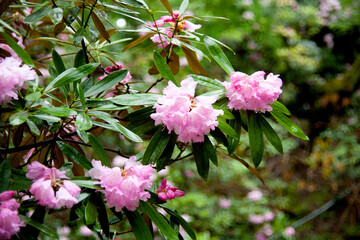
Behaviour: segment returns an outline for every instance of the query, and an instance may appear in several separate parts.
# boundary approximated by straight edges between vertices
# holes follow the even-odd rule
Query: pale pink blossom
[[[248,217],[248,221],[251,223],[256,224],[258,225],[263,223],[264,221],[264,216],[259,214],[252,214]]]
[[[35,79],[36,75],[35,71],[31,69],[28,65],[21,65],[22,61],[18,58],[11,56],[12,57],[7,57],[3,59],[1,57],[0,60],[0,104],[6,104],[10,102],[12,98],[18,99],[16,91],[20,89],[26,87],[23,82]]]
[[[220,208],[227,209],[231,207],[232,203],[230,199],[221,199],[218,201],[218,205]]]
[[[139,162],[134,161],[136,159],[133,155],[125,164],[124,169],[120,169],[119,167],[110,168],[105,166],[102,166],[100,161],[92,160],[93,168],[89,170],[89,174],[92,178],[100,180],[99,184],[105,189],[100,191],[105,195],[105,200],[109,208],[115,207],[115,211],[121,211],[124,206],[130,211],[134,211],[138,208],[140,200],[146,201],[150,197],[150,193],[144,190],[150,189],[152,182],[150,179],[154,169],[149,165],[143,165]]]
[[[164,178],[161,183],[160,187],[158,188],[156,192],[158,195],[159,199],[163,200],[164,201],[173,199],[176,197],[181,197],[185,195],[185,193],[184,192],[179,190],[175,187],[171,187],[167,182],[166,178]]]
[[[261,71],[258,71],[249,76],[247,74],[240,72],[232,72],[230,78],[231,82],[224,82],[223,84],[226,89],[226,96],[229,100],[228,106],[230,109],[241,110],[239,109],[258,111],[263,112],[272,110],[272,107],[268,104],[272,104],[279,96],[282,92],[280,88],[282,86],[282,82],[280,78],[277,77],[280,75],[274,75],[271,73],[267,75],[266,79],[264,80],[265,72]]]
[[[33,179],[33,183],[30,187],[29,191],[33,194],[35,199],[39,201],[38,203],[39,205],[57,209],[64,207],[69,208],[78,203],[78,199],[77,198],[80,193],[81,189],[75,184],[69,180],[63,180],[68,178],[64,173],[66,171],[60,171],[55,168],[48,168],[38,162],[34,162],[27,166],[28,173],[26,174],[27,178]]]
[[[202,96],[194,97],[196,87],[197,83],[190,77],[181,82],[181,87],[176,87],[175,84],[170,81],[168,86],[163,89],[163,96],[158,99],[158,103],[153,106],[156,108],[156,113],[151,114],[150,117],[155,120],[155,125],[164,124],[167,128],[169,133],[174,130],[174,131],[178,136],[178,140],[185,143],[190,142],[204,142],[204,135],[209,134],[210,130],[214,130],[218,123],[217,119],[218,115],[224,114],[222,110],[216,110],[211,106],[216,100],[217,96]]]
[[[257,190],[254,190],[250,192],[247,195],[247,197],[252,201],[256,201],[261,200],[261,199],[263,195],[261,191]]]
[[[285,235],[290,236],[294,236],[295,234],[295,229],[293,227],[289,226],[287,228],[286,226],[284,233],[285,231]]]
[[[0,194],[0,239],[10,239],[12,235],[20,231],[20,227],[25,225],[24,224],[19,218],[18,215],[18,209],[20,205],[20,204],[17,203],[15,199],[12,199],[12,197],[15,193],[15,191],[6,191]]]
[[[273,221],[273,220],[275,216],[273,212],[266,212],[264,215],[264,219],[266,222],[270,222]]]
[[[80,227],[80,234],[85,237],[91,237],[89,236],[93,235],[93,231],[86,226],[84,225]]]
[[[273,233],[271,225],[267,224],[266,225],[261,228],[260,228],[258,232],[256,232],[255,237],[256,240],[265,240],[269,238],[267,237],[270,237]]]

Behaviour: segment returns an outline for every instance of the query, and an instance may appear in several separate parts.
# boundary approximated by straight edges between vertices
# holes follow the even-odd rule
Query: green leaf
[[[38,119],[47,121],[52,122],[57,122],[61,120],[60,118],[54,116],[42,114],[35,114],[31,117],[34,117]]]
[[[92,121],[91,119],[86,113],[82,112],[77,115],[75,124],[76,128],[82,131],[84,131],[89,130],[92,126]]]
[[[111,99],[109,100],[117,104],[122,105],[132,106],[147,105],[152,105],[156,103],[157,103],[157,99],[161,96],[160,95],[154,94],[125,94],[118,96],[114,97]]]
[[[96,82],[92,87],[87,90],[84,94],[85,97],[89,97],[95,95],[104,91],[116,85],[117,84],[126,77],[128,71],[126,70],[120,70],[110,74],[104,78],[100,81]]]
[[[60,74],[66,70],[65,66],[61,57],[55,49],[53,49],[52,52],[52,57],[54,65],[58,73],[59,74]]]
[[[167,80],[172,81],[175,85],[179,87],[180,86],[179,83],[177,83],[170,68],[160,54],[154,50],[154,62],[162,77]]]
[[[278,135],[267,121],[262,115],[258,115],[257,117],[260,124],[263,132],[269,141],[280,154],[283,154],[283,148],[282,143]]]
[[[194,79],[194,81],[195,81],[204,86],[205,86],[216,89],[221,90],[225,90],[225,89],[224,85],[220,81],[216,79],[212,79],[204,76],[192,74],[188,75]]]
[[[188,0],[183,0],[180,6],[179,11],[179,16],[183,16],[182,15],[186,10],[188,6],[189,2]]]
[[[86,132],[77,128],[76,131],[77,134],[83,142],[88,143],[89,141],[88,136]]]
[[[18,214],[19,217],[24,223],[29,225],[37,229],[46,235],[50,237],[58,239],[58,235],[57,235],[56,231],[55,231],[43,223],[40,223],[37,221],[24,215]]]
[[[233,111],[233,113],[234,119],[229,121],[229,125],[234,129],[237,134],[237,139],[230,137],[228,137],[228,141],[229,145],[227,148],[230,155],[235,151],[240,141],[241,129],[241,117],[239,111]]]
[[[30,24],[39,22],[39,21],[47,15],[51,11],[52,7],[50,6],[45,6],[40,9],[34,12],[33,12],[28,16],[24,19],[24,23],[26,23]]]
[[[73,42],[75,46],[78,46],[84,37],[85,32],[84,28],[82,28],[78,29],[75,33],[73,38]]]
[[[290,116],[291,114],[290,112],[283,104],[276,100],[273,104],[269,104],[273,109],[285,114]]]
[[[50,82],[50,84],[46,87],[44,92],[46,92],[53,88],[59,87],[64,85],[75,81],[80,80],[85,77],[91,73],[97,68],[99,64],[97,63],[90,63],[76,68],[70,68],[63,72]]]
[[[215,60],[223,69],[229,76],[234,70],[230,62],[223,51],[221,49],[217,43],[207,36],[204,38],[204,42],[206,46],[206,47],[211,55]]]
[[[8,188],[10,180],[11,172],[11,168],[9,159],[6,159],[0,163],[0,193],[6,191]]]
[[[173,15],[173,11],[171,6],[168,1],[169,0],[160,0],[163,5],[167,10],[170,14],[171,15]]]
[[[222,143],[224,146],[228,147],[228,141],[226,137],[222,131],[217,127],[216,126],[215,130],[210,131],[211,136],[212,136],[218,141],[216,142]]]
[[[20,125],[20,124],[24,123],[27,119],[29,115],[29,113],[24,111],[20,111],[10,116],[9,121],[12,126]]]
[[[218,160],[216,152],[213,145],[212,144],[208,136],[206,136],[205,134],[204,139],[205,148],[207,155],[212,162],[217,166],[218,166]]]
[[[106,166],[111,167],[111,164],[105,150],[103,146],[100,142],[93,134],[89,133],[87,133],[89,140],[89,142],[92,147],[99,158],[100,158],[102,165]]]
[[[97,180],[80,180],[73,178],[71,178],[71,181],[77,185],[81,187],[85,187],[91,189],[102,190],[103,188],[98,184],[96,184],[100,182]]]
[[[248,111],[248,118],[249,116],[248,125],[249,141],[250,145],[250,149],[253,162],[256,168],[259,165],[262,159],[264,150],[263,135],[261,128],[261,126],[255,113],[251,111]]]
[[[224,114],[221,115],[222,118],[230,120],[235,119],[234,115],[226,108],[223,108],[216,105],[213,105],[214,110],[215,109],[222,110]]]
[[[309,139],[297,125],[293,122],[286,116],[282,113],[275,110],[270,112],[275,119],[286,129],[294,136],[304,140],[309,140]]]
[[[167,129],[165,129],[159,128],[152,138],[150,142],[145,151],[144,156],[142,162],[145,166],[146,165],[150,163],[155,163],[160,157],[166,147],[166,146],[170,139],[171,135],[167,133]]]
[[[85,64],[86,63],[85,59],[86,57],[84,52],[82,48],[81,50],[78,51],[75,57],[74,63],[74,67],[77,68]]]
[[[177,240],[179,239],[176,232],[174,230],[169,224],[165,218],[152,206],[148,203],[146,202],[140,201],[140,210],[146,214],[158,228],[162,234],[163,234],[170,240]]]
[[[182,216],[175,212],[170,210],[170,209],[163,207],[164,210],[170,215],[175,218],[175,219],[184,229],[192,239],[197,240],[196,235],[194,231],[191,227],[190,225]]]
[[[52,22],[55,24],[57,24],[61,22],[63,18],[63,9],[62,9],[58,7],[54,8],[51,11],[50,17]]]
[[[32,102],[37,100],[43,95],[39,92],[36,92],[26,95],[25,100]]]
[[[74,148],[63,142],[59,142],[58,140],[57,144],[59,148],[64,154],[83,167],[87,170],[89,170],[93,167],[89,160],[86,158],[81,154]]]
[[[98,218],[100,223],[101,228],[107,238],[109,239],[110,237],[109,220],[108,221],[107,210],[105,204],[103,200],[102,193],[98,192],[97,192],[96,196],[94,199],[94,200],[98,214]]]
[[[38,136],[40,135],[40,132],[38,128],[34,122],[29,119],[26,120],[26,121],[29,128],[31,132]]]
[[[169,161],[170,161],[175,147],[177,137],[178,136],[173,133],[172,132],[171,137],[162,154],[156,163],[156,170],[159,171],[163,169],[167,166]]]
[[[208,157],[206,148],[204,143],[192,143],[193,152],[197,168],[197,170],[200,176],[206,181],[208,176],[209,170],[209,157]]]
[[[90,195],[90,197],[85,208],[85,219],[86,225],[90,225],[94,224],[97,218],[98,214],[98,212],[96,210],[96,206],[93,200],[93,195],[96,194],[95,192],[94,194]]]
[[[58,117],[64,117],[73,116],[77,115],[77,112],[74,110],[67,107],[52,107],[46,108],[42,107],[44,108],[40,108],[40,112],[41,111],[48,114]]]
[[[219,129],[229,136],[233,138],[238,139],[238,133],[228,124],[223,120],[218,118],[217,121],[219,122],[218,127]]]
[[[29,54],[23,49],[10,37],[4,32],[1,32],[1,33],[4,37],[9,45],[15,52],[23,61],[23,62],[31,67],[35,67],[31,58]]]
[[[83,108],[83,109],[87,108],[85,106],[85,99],[83,89],[81,85],[82,84],[76,83],[76,85],[77,93]]]
[[[133,122],[142,120],[149,117],[151,114],[155,112],[155,109],[151,106],[147,107],[145,107],[135,111],[125,116],[126,117],[122,120],[124,121]]]
[[[140,239],[149,240],[153,239],[152,235],[144,220],[141,216],[139,212],[137,210],[135,211],[130,211],[125,208],[123,208],[123,210],[127,217],[132,228],[133,233],[134,232],[136,239]]]

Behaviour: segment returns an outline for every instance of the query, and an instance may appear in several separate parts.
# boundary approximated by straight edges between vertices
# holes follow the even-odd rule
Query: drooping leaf
[[[57,144],[59,148],[64,154],[70,158],[75,162],[80,165],[87,170],[90,170],[92,167],[92,165],[88,159],[77,151],[76,149],[63,142],[59,142],[58,140]]]
[[[208,176],[209,170],[209,157],[208,157],[206,148],[204,143],[192,143],[192,147],[195,160],[197,168],[197,170],[200,176],[206,181]]]
[[[74,110],[67,107],[43,107],[39,110],[45,113],[49,114],[53,116],[60,117],[64,117],[73,116],[77,115],[77,112]]]
[[[142,162],[145,165],[156,162],[160,157],[166,147],[166,146],[170,139],[171,135],[167,133],[167,129],[165,129],[159,128],[152,138],[150,142],[145,151]]]
[[[169,12],[171,16],[173,15],[173,11],[171,6],[169,2],[167,1],[169,0],[160,0],[163,5],[167,10]]]
[[[182,15],[186,10],[188,6],[189,2],[189,0],[183,0],[180,6],[179,11],[179,16],[183,16]]]
[[[267,121],[262,115],[257,115],[258,120],[261,126],[261,128],[263,132],[269,141],[280,154],[283,154],[283,148],[282,143],[278,135]]]
[[[212,136],[220,143],[221,143],[226,147],[228,147],[228,142],[226,137],[222,131],[217,127],[216,126],[215,130],[210,131],[211,136]]]
[[[114,97],[109,100],[120,105],[132,106],[147,105],[152,105],[156,103],[157,103],[157,99],[161,96],[160,95],[154,94],[148,94],[143,93],[139,94],[125,94]]]
[[[85,208],[85,221],[86,225],[90,225],[94,224],[97,218],[98,214],[97,210],[96,212],[96,207],[95,203],[93,199],[94,199],[93,195],[97,194],[95,193],[93,193],[89,198]]]
[[[229,121],[229,125],[234,129],[237,134],[238,138],[237,139],[230,137],[228,137],[228,142],[229,144],[228,149],[228,153],[231,154],[235,151],[240,141],[241,129],[241,117],[239,111],[233,111],[233,116],[234,114],[235,118]]]
[[[27,119],[29,115],[29,113],[25,111],[20,111],[10,116],[9,121],[12,126],[20,125],[20,124],[24,123]]]
[[[38,119],[47,121],[52,122],[57,122],[61,120],[59,117],[51,116],[53,115],[40,114],[36,113],[38,114],[35,114],[31,117],[34,117]]]
[[[101,193],[99,192],[97,192],[96,196],[94,199],[96,207],[98,213],[98,217],[100,224],[102,230],[107,238],[111,237],[110,236],[109,222],[107,214],[107,210]]]
[[[39,92],[35,92],[30,94],[29,94],[25,96],[25,100],[28,101],[32,102],[37,100],[43,95]]]
[[[84,95],[85,97],[89,97],[95,95],[104,91],[116,85],[117,84],[126,77],[128,71],[126,70],[118,70],[120,71],[116,71],[108,75],[99,81],[86,91],[85,91]]]
[[[79,98],[83,108],[85,110],[86,107],[85,102],[85,98],[82,86],[80,85],[82,84],[76,83],[76,86],[77,94]]]
[[[58,73],[59,74],[60,74],[66,70],[65,66],[61,57],[55,49],[53,49],[52,52],[52,56],[54,65]]]
[[[248,123],[248,127],[249,139],[251,155],[253,162],[256,168],[259,165],[262,159],[264,150],[263,136],[263,132],[262,131],[261,126],[255,113],[251,111],[248,111],[248,118],[249,116]]]
[[[151,114],[155,112],[155,109],[151,106],[147,107],[145,107],[130,113],[123,118],[123,121],[133,122],[142,120],[149,117],[150,115]]]
[[[41,19],[48,15],[48,14],[52,9],[52,7],[50,6],[44,6],[38,10],[33,12],[23,20],[24,22],[30,24],[39,22]]]
[[[191,70],[194,74],[207,76],[207,74],[203,67],[201,65],[197,56],[195,52],[184,46],[181,47],[181,48],[183,52],[184,53],[188,63]]]
[[[130,224],[135,235],[136,239],[144,239],[149,240],[153,239],[152,235],[150,231],[145,222],[138,211],[130,211],[125,208],[123,210],[127,217]]]
[[[169,141],[166,146],[166,147],[163,152],[159,159],[157,160],[156,165],[156,170],[159,171],[163,169],[167,166],[169,161],[170,161],[175,147],[177,137],[173,132]]]
[[[75,57],[74,63],[74,67],[77,68],[85,64],[86,62],[85,58],[86,58],[85,54],[83,50],[84,49],[82,49],[78,51]]]
[[[31,132],[38,136],[40,135],[40,131],[34,122],[29,119],[26,120],[26,121],[29,128]]]
[[[215,41],[214,41],[210,38],[206,36],[204,39],[204,44],[205,42],[206,47],[211,55],[215,60],[223,69],[226,73],[230,75],[234,70],[230,62],[223,51],[221,49]]]
[[[273,104],[270,104],[270,105],[273,109],[283,113],[290,116],[291,114],[290,112],[283,104],[276,100]]]
[[[140,210],[145,213],[158,228],[162,234],[163,234],[170,240],[177,240],[178,238],[176,233],[163,216],[152,206],[148,203],[146,202],[140,201]]]
[[[92,11],[91,13],[91,17],[93,21],[95,26],[98,30],[103,38],[107,40],[110,44],[111,40],[110,42],[110,36],[108,32],[106,30],[103,24],[96,14],[96,13]]]
[[[111,167],[111,164],[105,150],[103,146],[100,142],[93,134],[89,133],[87,133],[89,140],[89,142],[92,147],[99,158],[100,158],[102,165],[106,166]]]
[[[171,70],[164,59],[161,56],[158,52],[154,51],[154,60],[155,64],[161,75],[164,79],[171,81],[176,85],[179,87],[180,86],[175,79],[173,75]]]
[[[92,121],[91,119],[86,113],[82,112],[77,115],[75,124],[76,128],[80,130],[80,131],[84,131],[89,130],[92,126]]]
[[[293,122],[286,116],[282,113],[278,111],[274,110],[270,112],[273,117],[286,129],[294,136],[304,140],[309,140],[309,139],[297,125]]]
[[[77,185],[81,187],[85,187],[91,189],[100,190],[104,189],[98,184],[95,183],[99,183],[99,181],[90,179],[88,180],[77,179],[76,177],[72,178],[71,177],[71,181]]]
[[[139,44],[149,38],[156,34],[156,32],[151,32],[147,33],[134,41],[130,43],[126,46],[125,45],[124,49],[121,51],[124,52],[129,49]]]
[[[204,76],[192,74],[188,75],[194,79],[194,81],[195,81],[204,86],[205,86],[220,90],[224,90],[225,89],[224,86],[220,81],[216,79],[212,79]]]
[[[238,139],[238,133],[228,124],[223,120],[221,119],[217,119],[218,123],[219,121],[218,128],[229,136],[235,139]]]
[[[178,74],[178,73],[180,69],[180,64],[179,57],[177,51],[175,51],[176,47],[170,50],[170,44],[163,49],[161,50],[160,55],[168,60],[166,62],[167,64],[171,70],[172,74],[174,75]],[[154,62],[153,66],[148,70],[148,72],[150,75],[154,75],[159,74],[158,68],[157,67]],[[170,51],[170,58],[168,55]]]
[[[217,166],[218,166],[218,160],[216,152],[213,145],[212,144],[208,136],[205,135],[204,138],[205,149],[207,153],[207,155],[212,162]]]
[[[79,45],[83,39],[85,34],[85,32],[84,28],[82,28],[78,29],[75,33],[73,38],[73,42],[75,46],[79,46]]]
[[[175,218],[175,219],[184,229],[191,238],[195,240],[197,239],[194,231],[191,227],[189,223],[180,215],[178,213],[171,210],[167,208],[163,207],[164,210],[170,215]]]
[[[11,168],[9,160],[11,159],[6,159],[0,163],[0,193],[1,193],[7,190],[9,185],[11,172]]]
[[[24,223],[29,225],[37,229],[46,235],[50,237],[55,238],[57,239],[58,237],[57,232],[52,229],[43,223],[40,223],[37,221],[24,215],[22,215],[18,214],[19,217],[21,221],[25,222]]]

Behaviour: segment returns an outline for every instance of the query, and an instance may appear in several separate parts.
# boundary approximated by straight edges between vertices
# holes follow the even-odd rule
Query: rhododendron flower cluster
[[[16,193],[13,191],[6,191],[0,194],[0,239],[10,239],[11,236],[18,232],[19,232],[21,226],[25,224],[19,219],[18,214],[18,209],[21,205],[17,203],[15,199],[12,199],[12,196]]]
[[[135,156],[132,156],[125,164],[123,169],[116,167],[111,168],[101,165],[101,161],[92,160],[93,168],[89,170],[89,175],[94,179],[100,180],[99,184],[105,189],[100,191],[105,195],[105,199],[108,207],[115,207],[115,210],[119,212],[124,207],[131,211],[134,211],[138,208],[140,200],[146,201],[150,197],[150,193],[144,190],[150,189],[152,182],[150,179],[154,169],[149,165],[143,165],[139,162],[136,162]]]
[[[156,113],[151,114],[150,117],[155,120],[155,125],[164,124],[170,133],[173,129],[178,136],[178,141],[186,143],[191,141],[194,142],[204,142],[204,135],[209,134],[210,130],[214,130],[218,123],[216,120],[219,115],[223,114],[223,110],[216,110],[211,106],[216,100],[217,96],[200,96],[194,97],[196,87],[197,83],[190,77],[181,82],[181,87],[176,87],[171,81],[167,87],[163,89],[163,96],[158,99],[158,103],[153,106],[156,108]]]
[[[166,178],[164,178],[161,183],[160,187],[158,188],[156,192],[158,195],[159,199],[163,200],[164,201],[173,199],[176,197],[181,197],[185,195],[185,193],[184,192],[179,190],[175,187],[171,187],[167,182]]]
[[[158,48],[165,47],[170,44],[169,39],[176,37],[176,32],[177,32],[181,33],[184,29],[185,30],[189,32],[193,32],[198,29],[202,27],[200,24],[194,24],[187,20],[184,20],[184,16],[179,16],[179,11],[174,9],[172,17],[171,15],[162,16],[160,19],[153,23],[153,27],[161,28],[165,23],[169,23],[172,27],[162,29],[160,30],[161,34],[157,34],[153,36],[150,38],[153,42],[157,43],[161,43],[157,46],[160,47]],[[169,38],[165,37],[166,34]]]
[[[34,181],[29,190],[34,196],[35,200],[39,200],[38,204],[52,208],[58,209],[63,207],[70,208],[75,204],[79,202],[77,198],[80,193],[81,189],[75,184],[69,180],[63,180],[68,178],[64,173],[66,171],[60,171],[55,168],[49,168],[38,162],[34,162],[27,166],[28,174],[27,172],[26,177]]]
[[[240,72],[232,72],[230,78],[231,82],[224,82],[223,84],[226,89],[226,97],[230,100],[227,106],[231,109],[240,110],[240,109],[257,111],[261,112],[270,111],[272,110],[272,107],[268,105],[271,104],[276,100],[277,100],[282,91],[280,88],[282,86],[282,82],[280,78],[277,77],[280,75],[274,75],[271,73],[267,75],[266,79],[264,80],[265,72],[261,71],[258,71],[249,76],[247,74]]]

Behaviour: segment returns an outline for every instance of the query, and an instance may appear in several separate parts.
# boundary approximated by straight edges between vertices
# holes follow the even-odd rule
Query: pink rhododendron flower
[[[130,211],[134,211],[138,208],[140,200],[146,201],[150,197],[150,193],[144,190],[146,189],[150,189],[152,182],[150,178],[153,172],[153,168],[149,165],[143,165],[139,162],[134,161],[137,159],[133,156],[124,164],[124,169],[120,169],[119,167],[110,168],[102,165],[100,161],[92,160],[93,168],[89,170],[89,174],[92,178],[100,180],[99,184],[105,189],[101,191],[105,196],[105,200],[108,207],[115,207],[115,211],[121,211],[124,206]]]
[[[181,197],[185,195],[185,193],[184,192],[179,190],[175,187],[171,187],[171,186],[167,184],[167,182],[166,178],[164,178],[161,183],[160,187],[158,188],[156,192],[158,195],[159,199],[160,199],[164,201],[173,199],[176,197]]]
[[[272,104],[279,96],[283,91],[279,88],[282,86],[282,82],[280,78],[277,77],[280,75],[274,75],[271,73],[267,75],[266,79],[264,80],[265,72],[261,71],[258,71],[249,76],[247,74],[240,72],[232,72],[230,78],[231,82],[222,82],[226,89],[226,97],[230,100],[227,106],[231,109],[240,110],[240,109],[257,111],[263,112],[272,110],[272,107],[268,104]]]
[[[31,69],[28,65],[22,65],[21,67],[22,62],[20,59],[12,56],[13,57],[7,57],[3,59],[0,58],[0,104],[6,104],[10,102],[12,98],[18,99],[16,91],[24,87],[24,82],[35,79],[36,75],[35,71]]]
[[[174,9],[172,17],[171,15],[162,16],[159,21],[158,20],[153,23],[153,27],[161,28],[165,23],[170,23],[171,27],[161,29],[160,34],[156,34],[150,38],[153,42],[158,43],[159,43],[158,47],[160,48],[165,47],[170,44],[170,43],[169,39],[174,38],[178,38],[177,34],[182,32],[185,30],[189,32],[193,32],[196,30],[201,28],[201,24],[194,24],[189,21],[183,19],[187,15],[179,16],[179,11],[175,10]]]
[[[256,240],[265,240],[269,238],[267,237],[270,237],[273,233],[271,225],[267,224],[265,226],[258,230],[260,231],[256,232],[255,237]]]
[[[112,97],[116,95],[116,91],[115,91],[120,84],[124,85],[128,83],[132,78],[129,71],[128,70],[127,74],[123,80],[121,80],[119,84],[115,85],[108,89],[111,89],[111,92],[107,93],[104,97]],[[122,65],[112,65],[114,66],[109,66],[105,68],[105,72],[103,76],[98,77],[98,81],[102,80],[105,77],[111,73],[112,73],[119,70],[123,69]]]
[[[231,207],[232,203],[230,199],[220,199],[218,203],[219,207],[225,209],[227,209]]]
[[[264,219],[266,222],[270,222],[273,221],[273,220],[275,216],[273,212],[266,212],[264,215]]]
[[[75,204],[78,203],[77,197],[80,193],[81,189],[75,184],[69,180],[60,180],[69,178],[65,175],[65,171],[60,171],[55,168],[48,168],[38,162],[34,162],[27,166],[28,173],[26,174],[27,178],[33,179],[33,183],[31,186],[29,191],[33,194],[35,199],[39,200],[38,204],[52,208],[58,209],[63,207],[70,208]]]
[[[247,195],[247,197],[252,201],[256,201],[261,200],[261,199],[263,195],[261,191],[257,190],[254,190],[250,192]]]
[[[173,129],[178,136],[178,140],[185,143],[192,141],[193,142],[204,142],[204,135],[206,135],[218,125],[217,119],[218,115],[223,114],[223,110],[216,110],[211,106],[216,100],[217,96],[202,96],[194,97],[196,87],[197,83],[190,77],[181,82],[181,87],[176,87],[174,83],[170,82],[168,86],[163,89],[163,96],[158,99],[158,103],[153,106],[156,108],[156,113],[151,114],[150,117],[155,120],[155,125],[164,124],[170,133]]]
[[[289,226],[285,228],[285,235],[290,236],[294,236],[295,234],[295,229],[293,227]]]
[[[87,227],[87,226],[84,225],[80,227],[80,234],[85,237],[89,237],[94,234],[92,230]]]
[[[12,197],[15,193],[15,191],[6,191],[0,194],[0,239],[10,239],[11,236],[20,231],[20,227],[24,225],[24,223],[19,219],[18,214],[18,209],[20,205],[20,204],[17,203],[15,199],[12,199]]]
[[[264,221],[264,216],[262,215],[256,214],[252,214],[248,217],[248,221],[251,223],[255,224],[259,225],[257,224],[262,224]]]

